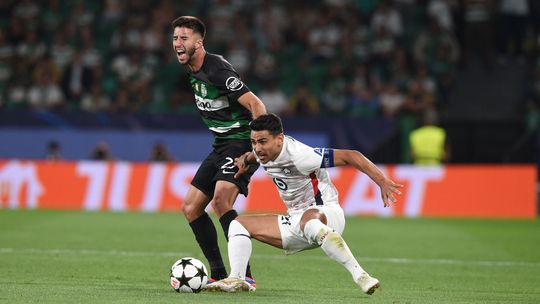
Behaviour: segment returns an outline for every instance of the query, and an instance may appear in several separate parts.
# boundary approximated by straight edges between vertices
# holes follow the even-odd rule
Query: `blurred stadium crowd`
[[[487,69],[496,64],[523,64],[535,56],[540,16],[538,1],[516,0],[337,0],[313,1],[217,0],[152,1],[136,0],[69,1],[65,0],[5,0],[0,2],[0,102],[2,109],[43,109],[63,111],[89,111],[164,113],[191,113],[196,111],[184,69],[177,63],[171,48],[171,20],[180,15],[196,15],[206,22],[208,29],[205,44],[207,51],[224,55],[234,66],[248,85],[265,103],[269,111],[286,115],[342,115],[368,117],[381,116],[393,117],[405,113],[419,116],[428,111],[444,109],[448,101],[448,93],[455,81],[457,68],[475,56],[482,58]],[[537,80],[531,82],[529,93],[531,107],[538,108],[540,92]],[[532,79],[539,79],[540,70],[533,68]]]

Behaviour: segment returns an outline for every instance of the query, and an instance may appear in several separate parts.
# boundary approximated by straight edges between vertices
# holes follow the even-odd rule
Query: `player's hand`
[[[235,173],[234,178],[238,178],[249,169],[249,163],[248,165],[246,159],[249,153],[249,152],[244,154],[239,157],[234,159],[235,166],[239,168],[238,169],[237,173]]]
[[[401,191],[397,189],[405,186],[401,184],[398,184],[389,179],[385,179],[381,185],[380,184],[381,191],[381,195],[384,205],[384,207],[388,207],[392,204],[390,203],[395,203],[397,200],[395,196],[396,195],[401,195]]]

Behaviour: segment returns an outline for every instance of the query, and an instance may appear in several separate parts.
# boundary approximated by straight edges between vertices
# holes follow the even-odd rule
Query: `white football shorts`
[[[306,238],[300,228],[300,222],[303,212],[299,212],[294,214],[284,215],[277,215],[278,219],[278,224],[281,235],[283,248],[286,252],[286,254],[293,254],[303,250],[315,248],[319,246],[318,244],[311,241]],[[326,215],[327,221],[326,225],[328,226],[341,235],[345,227],[345,219],[343,210],[339,204],[331,204],[333,205],[312,206],[305,210],[313,209],[317,209],[321,211]]]

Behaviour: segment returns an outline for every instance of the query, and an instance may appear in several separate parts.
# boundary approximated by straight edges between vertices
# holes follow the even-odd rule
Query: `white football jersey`
[[[289,136],[285,136],[282,150],[276,159],[261,165],[276,186],[283,201],[287,207],[289,214],[304,210],[311,206],[318,205],[325,205],[338,204],[338,192],[329,177],[326,167],[333,166],[333,150],[325,148],[313,148],[302,143]]]

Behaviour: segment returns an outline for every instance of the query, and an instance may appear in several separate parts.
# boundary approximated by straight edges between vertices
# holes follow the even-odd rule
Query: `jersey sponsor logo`
[[[210,99],[206,99],[197,95],[195,95],[195,99],[196,103],[198,109],[202,111],[216,111],[229,107],[229,102],[223,97],[214,100]]]
[[[242,81],[240,79],[230,76],[226,81],[226,87],[231,91],[236,91],[240,90],[243,86],[244,85]]]
[[[201,101],[197,101],[197,107],[201,110],[206,111],[210,111],[212,108],[211,102],[209,101],[199,100]]]

